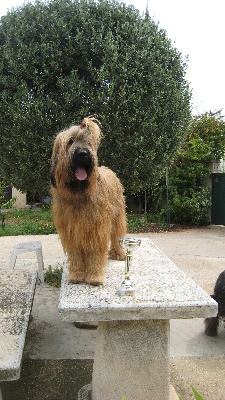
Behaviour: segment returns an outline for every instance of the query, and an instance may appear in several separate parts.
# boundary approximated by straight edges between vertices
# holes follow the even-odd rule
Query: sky
[[[188,66],[186,76],[193,94],[192,102],[194,115],[201,114],[205,112],[223,110],[221,115],[225,115],[225,54],[224,50],[225,44],[225,25],[224,21],[225,9],[225,0],[220,0],[123,0],[128,4],[132,4],[142,12],[146,11],[147,1],[150,16],[154,21],[159,23],[159,27],[165,29],[174,46],[182,53],[183,58],[188,57]],[[29,0],[0,0],[0,16],[4,15],[10,8],[21,6]]]

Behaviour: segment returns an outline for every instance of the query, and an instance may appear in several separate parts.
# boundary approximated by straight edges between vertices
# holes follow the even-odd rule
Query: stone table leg
[[[170,397],[170,369],[169,365],[170,361],[169,352],[169,320],[135,320],[131,321],[119,321],[99,322],[98,327],[92,379],[92,400],[105,400],[114,399],[121,400],[123,395],[128,400],[138,399],[161,400],[168,400]]]

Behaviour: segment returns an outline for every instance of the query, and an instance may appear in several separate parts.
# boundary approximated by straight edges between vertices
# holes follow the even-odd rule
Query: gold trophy
[[[130,268],[132,261],[132,251],[136,248],[141,245],[141,241],[140,239],[130,238],[120,238],[119,241],[120,245],[126,250],[125,263],[125,278],[122,283],[120,289],[119,287],[118,291],[121,296],[131,296],[135,294],[135,290],[130,279]]]

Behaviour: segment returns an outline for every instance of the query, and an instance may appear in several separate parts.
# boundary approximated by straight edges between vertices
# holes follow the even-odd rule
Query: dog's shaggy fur
[[[96,120],[89,118],[85,118],[80,126],[73,126],[69,129],[58,134],[55,140],[52,157],[51,182],[52,207],[54,223],[60,237],[64,251],[68,254],[69,274],[69,281],[73,283],[85,282],[94,285],[103,284],[105,267],[109,249],[109,258],[123,260],[125,256],[125,252],[119,244],[119,238],[124,236],[126,232],[126,226],[125,203],[123,195],[123,188],[117,176],[109,169],[105,167],[98,167],[97,151],[102,134]]]
[[[205,334],[209,336],[217,336],[217,332],[219,324],[219,320],[221,319],[225,320],[225,271],[223,271],[218,277],[214,288],[214,292],[211,296],[218,304],[218,313],[216,317],[208,318],[206,318],[204,322],[205,324]]]

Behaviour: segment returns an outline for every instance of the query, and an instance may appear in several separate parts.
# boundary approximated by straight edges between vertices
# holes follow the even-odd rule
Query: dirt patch
[[[206,400],[225,400],[225,382],[224,378],[225,364],[225,357],[189,357],[187,358],[181,358],[173,359],[171,363],[171,383],[174,387],[176,391],[182,398],[182,400],[194,400],[195,398],[192,392],[190,385],[193,385]]]
[[[176,224],[166,225],[162,225],[155,223],[151,223],[146,226],[141,227],[133,229],[129,229],[129,233],[158,233],[177,232],[181,232],[187,230],[193,229],[197,229],[197,227],[192,225],[182,225]]]

